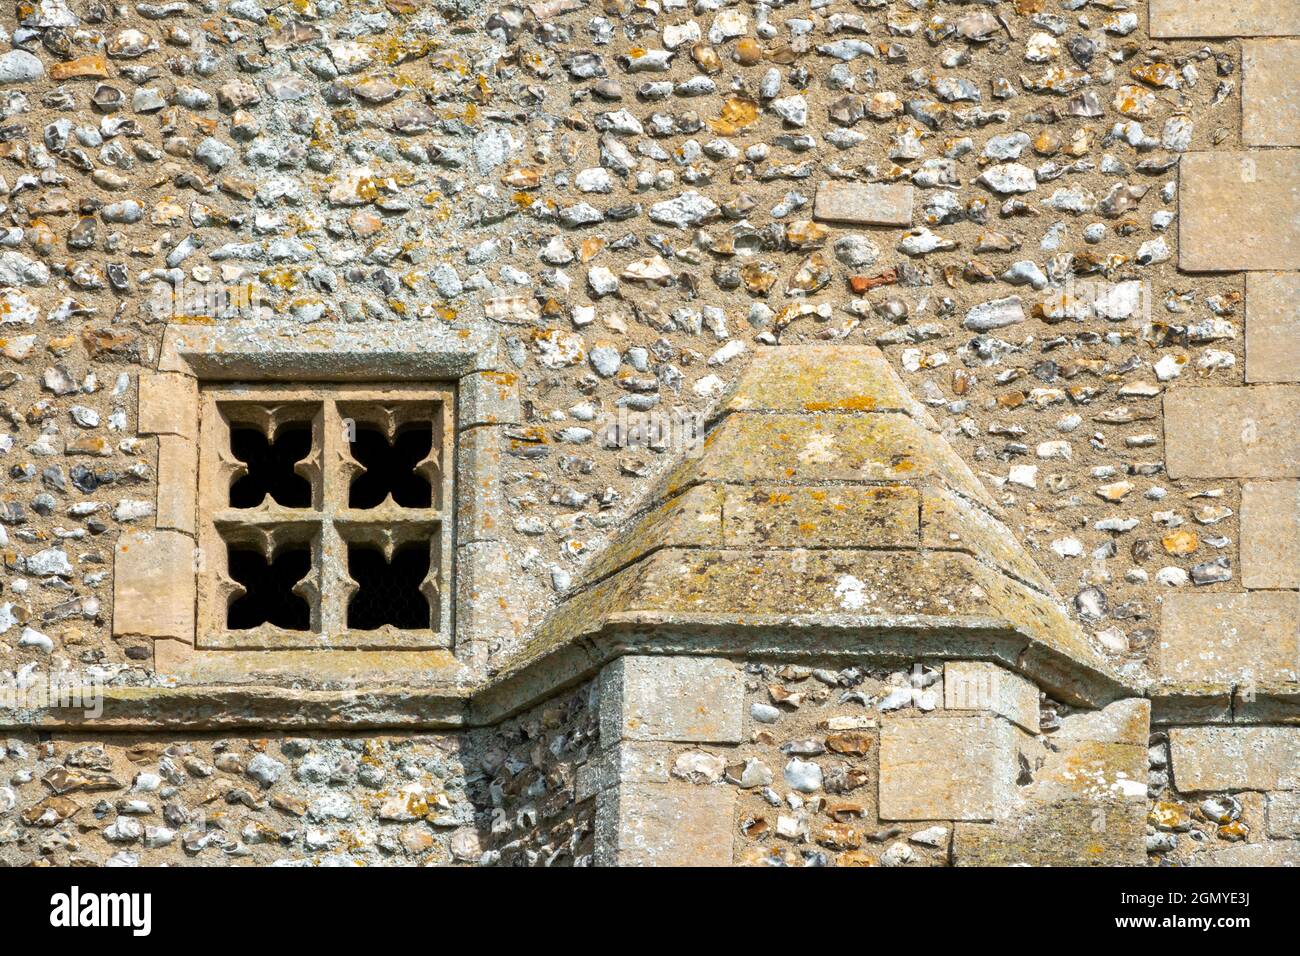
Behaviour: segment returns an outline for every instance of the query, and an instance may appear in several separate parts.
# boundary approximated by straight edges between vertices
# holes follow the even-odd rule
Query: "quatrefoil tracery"
[[[442,464],[442,439],[440,419],[433,403],[366,404],[340,403],[338,411],[347,425],[345,432],[347,439],[340,450],[340,465],[349,482],[348,504],[350,508],[367,509],[392,505],[405,508],[436,508],[441,506]]]
[[[445,398],[386,401],[361,389],[332,399],[330,387],[271,390],[285,400],[257,402],[256,388],[233,387],[213,405],[223,426],[206,455],[218,488],[229,489],[229,498],[210,513],[211,542],[224,554],[207,593],[226,633],[222,646],[243,647],[307,646],[303,641],[339,647],[408,645],[419,631],[441,633],[449,625],[445,552],[450,542],[441,508],[449,495],[445,438],[453,434]]]

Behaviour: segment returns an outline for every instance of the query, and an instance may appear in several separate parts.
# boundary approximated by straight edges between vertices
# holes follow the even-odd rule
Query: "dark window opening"
[[[273,444],[259,429],[247,427],[231,427],[230,444],[233,455],[247,466],[247,473],[233,483],[230,490],[230,506],[236,508],[258,507],[267,495],[283,507],[302,508],[311,507],[311,482],[306,478],[294,472],[294,466],[310,454],[313,440],[311,423],[293,423],[279,427]]]
[[[395,550],[391,564],[385,561],[382,551],[372,547],[348,545],[349,574],[360,587],[348,605],[347,624],[350,630],[374,630],[386,624],[405,630],[428,629],[430,625],[430,606],[420,588],[430,569],[429,546],[425,544],[404,546]]]
[[[391,445],[382,430],[358,423],[351,451],[353,458],[367,470],[354,479],[349,489],[349,507],[360,509],[374,508],[380,505],[390,493],[396,505],[409,508],[429,508],[432,501],[432,489],[429,480],[414,471],[415,467],[428,456],[432,448],[433,430],[430,423],[413,423],[399,428]]]
[[[228,546],[228,575],[245,588],[246,593],[232,602],[227,610],[227,627],[233,630],[251,629],[268,623],[277,628],[304,631],[310,629],[310,611],[307,601],[292,591],[293,587],[309,573],[311,566],[311,552],[308,546],[282,549],[269,563],[263,553]]]

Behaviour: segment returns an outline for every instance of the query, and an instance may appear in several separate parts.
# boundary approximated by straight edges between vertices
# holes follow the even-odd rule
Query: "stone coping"
[[[365,684],[348,689],[314,690],[251,684],[117,686],[70,688],[67,696],[101,691],[102,713],[94,718],[76,707],[13,707],[0,693],[0,730],[74,730],[81,733],[229,730],[444,730],[491,726],[593,676],[607,663],[625,655],[726,657],[742,661],[802,662],[811,666],[890,665],[960,660],[992,662],[1025,677],[1074,705],[1094,710],[1119,699],[1150,698],[1153,724],[1300,724],[1300,683],[1267,684],[1245,688],[1222,685],[1154,683],[1142,685],[1112,675],[1085,671],[1066,655],[1035,652],[1023,635],[995,620],[954,620],[941,630],[931,620],[920,626],[863,615],[818,616],[814,623],[792,615],[771,615],[738,623],[717,615],[647,614],[628,614],[607,620],[601,630],[478,684],[456,683],[450,668],[440,682],[418,687],[410,684]]]
[[[1154,682],[1145,689],[1153,704],[1152,724],[1300,724],[1300,681],[1250,684],[1175,682]]]

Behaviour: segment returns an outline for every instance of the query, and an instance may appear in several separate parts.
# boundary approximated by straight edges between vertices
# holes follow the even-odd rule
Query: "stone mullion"
[[[349,473],[345,463],[350,458],[344,446],[343,424],[332,396],[323,400],[323,417],[321,457],[322,505],[319,543],[314,552],[320,584],[320,630],[326,637],[343,632],[346,628],[348,602],[357,587],[348,574],[346,545],[335,523],[335,517],[346,505]]]

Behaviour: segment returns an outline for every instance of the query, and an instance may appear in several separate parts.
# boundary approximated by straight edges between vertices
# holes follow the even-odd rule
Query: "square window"
[[[454,481],[455,395],[453,387],[409,384],[361,385],[327,384],[208,384],[200,387],[198,531],[200,562],[196,648],[247,650],[444,648],[451,646]]]

